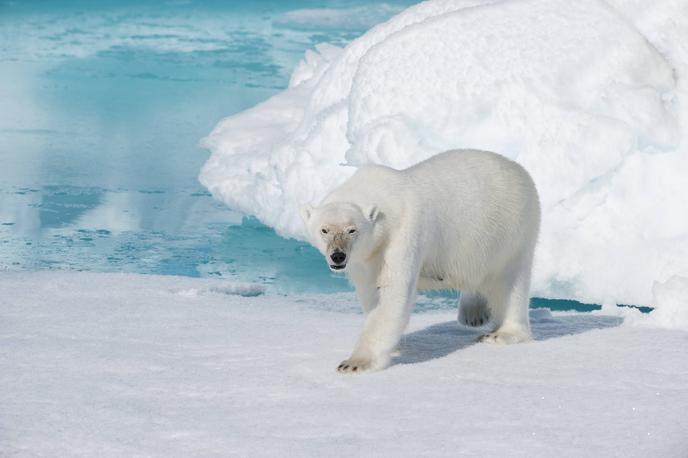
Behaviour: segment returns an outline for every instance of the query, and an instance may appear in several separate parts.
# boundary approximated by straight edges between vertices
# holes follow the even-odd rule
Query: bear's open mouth
[[[346,264],[338,265],[334,265],[330,264],[329,267],[333,270],[341,270],[345,268],[346,266]]]

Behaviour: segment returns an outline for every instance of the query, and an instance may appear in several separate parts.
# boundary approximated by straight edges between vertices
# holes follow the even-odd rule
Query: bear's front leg
[[[382,283],[387,283],[378,289],[378,305],[368,312],[365,319],[363,330],[350,357],[338,366],[337,371],[350,373],[382,369],[387,366],[404,330],[407,326],[412,308],[415,302],[419,269],[419,264],[415,261],[418,257],[411,254],[406,255],[402,253],[397,260],[388,259],[385,266],[394,266],[381,276]]]
[[[362,308],[363,313],[367,316],[379,303],[379,297],[377,284],[377,280],[379,276],[379,268],[376,270],[370,266],[363,264],[351,265],[352,269],[348,274],[350,282],[354,285],[358,299]]]

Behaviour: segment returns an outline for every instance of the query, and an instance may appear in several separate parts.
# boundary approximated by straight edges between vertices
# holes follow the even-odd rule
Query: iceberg
[[[665,282],[674,276],[688,277],[688,192],[684,191],[688,168],[688,4],[680,0],[654,2],[635,0],[580,0],[445,1],[431,0],[408,8],[342,48],[322,43],[308,52],[294,70],[287,89],[251,109],[222,120],[201,144],[212,152],[200,174],[200,181],[214,196],[238,211],[253,215],[285,237],[304,239],[305,233],[297,211],[302,204],[316,203],[333,187],[347,179],[359,164],[376,163],[402,169],[452,147],[493,150],[521,163],[533,174],[543,203],[543,221],[534,274],[534,295],[601,303],[652,304],[654,282]]]

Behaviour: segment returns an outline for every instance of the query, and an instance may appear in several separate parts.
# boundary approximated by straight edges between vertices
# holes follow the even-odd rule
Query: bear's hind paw
[[[470,299],[464,299],[460,306],[458,320],[460,324],[470,327],[479,327],[487,324],[490,320],[490,313],[482,296],[471,296],[476,299],[473,301]]]
[[[533,340],[529,333],[521,332],[494,331],[490,333],[482,335],[476,341],[483,343],[510,344],[515,343],[527,342]]]

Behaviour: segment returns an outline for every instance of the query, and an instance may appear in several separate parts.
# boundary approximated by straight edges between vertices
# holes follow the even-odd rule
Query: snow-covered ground
[[[458,327],[454,311],[416,313],[393,365],[385,371],[354,376],[335,373],[335,366],[347,355],[362,320],[352,295],[291,296],[261,295],[262,288],[214,280],[136,275],[47,272],[43,273],[0,273],[0,456],[470,456],[578,457],[583,456],[688,457],[688,332],[645,326],[652,316],[631,313],[630,324],[611,314],[553,314],[541,309],[531,311],[536,342],[503,347],[473,343],[479,331]],[[679,300],[684,284],[677,280],[659,289],[657,297],[667,303]]]
[[[293,10],[287,7],[275,17],[199,11],[190,16],[164,13],[187,2],[167,2],[155,20],[114,12],[21,20],[1,14],[8,70],[16,59],[76,59],[51,70],[55,80],[39,81],[41,89],[85,75],[96,82],[65,94],[70,113],[75,99],[87,101],[76,118],[46,114],[43,102],[61,100],[63,95],[24,97],[20,87],[32,85],[23,72],[1,72],[5,97],[18,109],[0,111],[5,136],[37,135],[36,148],[9,150],[5,176],[24,181],[23,167],[36,173],[0,207],[4,230],[46,227],[83,234],[84,251],[56,252],[50,261],[67,264],[93,255],[92,237],[149,227],[127,213],[134,206],[157,233],[162,219],[197,232],[215,212],[210,203],[195,207],[188,226],[161,192],[171,171],[196,169],[166,147],[180,142],[168,131],[196,132],[185,123],[222,107],[227,113],[254,103],[243,85],[234,97],[223,80],[247,80],[267,97],[293,62],[291,52],[318,37],[341,45],[364,28],[383,22],[344,47],[321,43],[293,70],[289,88],[255,107],[221,122],[202,144],[213,151],[200,176],[204,186],[232,208],[257,217],[286,236],[303,236],[297,206],[316,201],[354,171],[350,166],[372,161],[402,168],[449,147],[492,148],[524,164],[532,172],[542,195],[544,218],[534,281],[534,294],[606,304],[595,314],[531,312],[535,342],[508,347],[474,343],[481,331],[459,327],[444,298],[422,299],[391,367],[381,372],[349,376],[334,371],[352,347],[363,320],[353,294],[277,295],[269,286],[182,277],[64,272],[0,272],[0,456],[371,456],[688,457],[688,198],[688,3],[684,0],[430,0],[407,9],[391,4]],[[300,246],[278,251],[270,239],[229,234],[244,250],[218,249],[245,264],[276,251],[299,259],[266,274],[262,263],[251,267],[270,279],[289,268],[314,285],[320,281]],[[120,195],[104,188],[119,171],[112,161],[121,151],[143,175]],[[144,236],[143,245],[126,243],[125,257],[149,263],[161,244]],[[69,186],[21,197],[54,180],[55,159],[65,157]],[[75,207],[74,195],[94,207],[65,228],[57,210]],[[177,113],[177,117],[155,116],[128,103],[139,98],[170,102],[157,112]],[[182,210],[198,197],[193,188],[170,184]],[[5,243],[24,260],[44,253],[41,245]],[[44,148],[44,138],[73,137],[66,125],[86,131],[56,150]],[[176,91],[195,100],[216,102],[185,112]],[[612,305],[619,302],[653,306],[651,314]],[[133,140],[118,133],[132,124],[145,133]],[[95,138],[105,138],[117,148],[93,148]],[[134,146],[144,144],[153,152],[148,163]],[[92,92],[100,82],[121,92]],[[196,244],[183,255],[206,256]],[[93,102],[109,116],[91,116]],[[100,150],[107,152],[100,160],[83,159]],[[163,88],[177,80],[184,90]],[[92,130],[93,122],[115,130]],[[130,86],[138,78],[151,84]],[[217,264],[202,267],[213,274]]]
[[[294,71],[288,89],[253,108],[222,121],[202,143],[213,152],[200,175],[201,182],[229,207],[254,215],[280,233],[299,238],[305,234],[297,212],[299,205],[318,202],[330,189],[353,174],[353,165],[373,162],[402,169],[443,150],[465,147],[493,150],[521,162],[533,175],[543,203],[543,222],[533,281],[535,295],[599,303],[610,302],[649,304],[654,281],[665,281],[674,275],[688,276],[688,197],[685,182],[688,171],[688,2],[683,0],[430,0],[410,7],[341,48],[324,44],[308,52]]]

